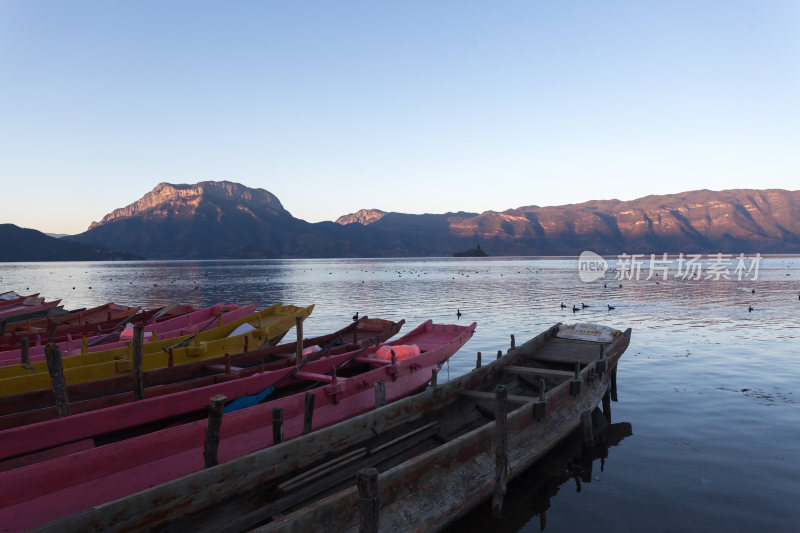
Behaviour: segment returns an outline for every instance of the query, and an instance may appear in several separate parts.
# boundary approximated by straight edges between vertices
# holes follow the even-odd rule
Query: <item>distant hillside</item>
[[[489,255],[576,255],[586,249],[606,254],[631,253],[739,253],[800,253],[800,191],[762,190],[695,191],[672,195],[650,196],[630,201],[606,200],[551,207],[526,206],[499,212],[470,213],[466,212],[414,215],[369,209],[341,217],[335,222],[310,223],[293,217],[270,192],[235,183],[206,181],[191,185],[162,183],[135,203],[113,211],[82,234],[61,239],[126,250],[150,258],[374,257],[447,256],[479,245]]]
[[[96,261],[141,259],[141,257],[131,254],[107,249],[85,244],[55,238],[33,229],[21,228],[12,224],[0,224],[0,262],[62,261]]]

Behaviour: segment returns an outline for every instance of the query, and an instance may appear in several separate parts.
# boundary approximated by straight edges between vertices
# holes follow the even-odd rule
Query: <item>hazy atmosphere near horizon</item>
[[[0,172],[5,190],[1,222],[56,233],[79,233],[108,212],[137,200],[160,182],[193,183],[204,180],[230,180],[271,191],[294,216],[314,223],[366,208],[409,213],[500,210],[531,204],[543,206],[613,198],[622,199],[699,189],[762,188],[796,189],[800,155],[800,105],[800,5],[796,2],[475,2],[133,2],[0,0]]]

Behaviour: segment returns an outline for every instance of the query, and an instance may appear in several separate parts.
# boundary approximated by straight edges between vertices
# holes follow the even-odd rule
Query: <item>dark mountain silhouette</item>
[[[671,195],[650,196],[630,201],[607,200],[552,207],[525,206],[500,212],[427,214],[414,215],[370,209],[340,217],[336,222],[309,223],[292,216],[271,193],[235,183],[206,181],[192,185],[161,184],[135,203],[112,212],[82,234],[60,239],[122,249],[150,258],[230,258],[446,256],[479,245],[490,256],[515,255],[576,255],[587,249],[603,254],[636,253],[754,253],[800,253],[800,191],[762,190],[695,191]]]
[[[55,238],[33,229],[22,228],[12,224],[0,224],[0,262],[64,261],[117,260],[142,259],[141,257],[128,253],[110,250],[92,245]]]

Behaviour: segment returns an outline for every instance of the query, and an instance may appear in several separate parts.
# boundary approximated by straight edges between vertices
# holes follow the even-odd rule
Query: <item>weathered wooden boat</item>
[[[414,342],[423,353],[401,361],[388,361],[368,355],[377,351],[375,346],[354,352],[312,361],[299,371],[288,370],[281,372],[289,378],[287,387],[299,392],[248,408],[225,414],[220,430],[217,460],[222,464],[273,444],[273,440],[289,440],[302,435],[305,429],[311,432],[372,409],[374,405],[374,382],[384,383],[385,401],[393,401],[426,386],[434,372],[473,335],[475,326],[434,325],[429,321],[396,342]],[[23,529],[158,485],[202,469],[209,461],[209,447],[204,447],[206,436],[206,420],[189,423],[0,473],[0,526],[6,530]],[[277,407],[281,409],[283,424],[280,432],[264,423]],[[324,373],[337,363],[340,372]],[[218,396],[213,396],[212,403],[225,401]],[[306,390],[309,385],[320,383],[314,389]],[[236,382],[241,384],[259,375]]]
[[[204,331],[210,327],[227,324],[253,314],[258,303],[242,306],[222,303],[206,308],[171,316],[166,320],[156,320],[145,326],[144,331],[146,341],[161,339],[171,339],[192,334],[196,331]],[[131,337],[125,337],[125,327],[132,328],[134,323],[123,320],[112,332],[88,337],[71,337],[61,342],[56,342],[67,367],[84,365],[102,360],[102,356],[93,360],[87,357],[74,357],[94,352],[106,352],[113,349],[127,349]],[[17,375],[26,375],[32,372],[46,371],[45,354],[45,345],[41,343],[41,339],[37,337],[37,341],[28,350],[28,360],[33,363],[41,362],[32,369],[21,364],[21,349],[14,349],[0,352],[0,367],[16,367],[12,369],[0,369],[0,379]]]
[[[313,305],[305,308],[276,304],[259,312],[212,329],[182,337],[152,341],[143,344],[142,370],[148,370],[213,358],[229,353],[247,351],[250,345],[277,344],[294,325],[296,317],[303,319],[312,313]],[[94,352],[78,356],[63,358],[63,372],[67,384],[80,383],[131,373],[133,353],[132,343],[126,347]],[[46,362],[31,363],[33,370],[26,369],[23,365],[16,365],[0,367],[0,376],[10,376],[0,378],[0,397],[49,388],[51,384]]]
[[[365,506],[375,501],[380,531],[436,531],[492,496],[500,503],[508,479],[513,479],[575,428],[587,429],[591,411],[602,401],[604,410],[610,410],[610,400],[616,400],[616,373],[618,360],[629,344],[631,331],[617,332],[610,343],[559,337],[558,324],[520,346],[511,348],[505,356],[447,383],[335,425],[243,457],[46,524],[39,530],[64,532],[112,529],[123,532],[140,529],[238,531],[260,526],[259,531],[354,531],[359,529],[362,500],[355,486],[355,474],[369,468],[377,468],[377,497],[363,496]],[[32,515],[34,507],[19,508],[21,515]]]
[[[263,346],[257,349],[192,363],[143,372],[143,394],[146,399],[249,376],[255,373],[281,369],[295,364],[297,341],[275,346]],[[335,332],[303,340],[303,349],[317,347],[324,352],[322,356],[342,353],[386,341],[398,333],[405,321],[394,322],[365,316]],[[133,374],[84,383],[74,384],[67,387],[67,396],[72,414],[82,413],[135,401]],[[0,430],[51,420],[59,417],[54,392],[50,389],[10,396],[0,397]]]
[[[75,334],[83,333],[88,335],[94,333],[96,324],[111,320],[118,322],[140,311],[141,307],[124,306],[111,302],[93,308],[69,313],[61,316],[56,321],[46,318],[29,321],[22,323],[15,323],[6,329],[5,334],[0,339],[0,349],[8,349],[7,337],[13,335],[18,339],[21,332],[27,335],[39,333],[47,337],[52,330],[56,337],[63,335],[67,332]],[[89,330],[84,333],[83,327]]]
[[[52,336],[54,342],[61,342],[80,337],[94,338],[110,333],[118,333],[127,323],[148,325],[172,319],[196,311],[191,305],[175,304],[153,309],[143,309],[139,307],[129,307],[111,303],[90,309],[73,311],[62,315],[55,315],[35,320],[28,320],[11,324],[6,329],[4,335],[0,336],[0,350],[11,350],[20,348],[21,339],[28,337],[30,347],[42,345]],[[118,339],[116,335],[108,337],[109,341]]]
[[[37,293],[25,296],[19,295],[15,291],[11,291],[6,293],[0,294],[0,309],[21,304],[24,301],[28,298],[35,298],[39,296],[39,293]]]
[[[0,308],[0,320],[4,320],[7,324],[10,323],[28,319],[41,314],[46,314],[48,310],[56,308],[61,303],[60,299],[47,302],[43,297],[28,297],[20,303],[6,307]]]
[[[609,457],[610,449],[617,446],[626,438],[632,435],[632,424],[625,422],[611,423],[609,414],[597,408],[592,412],[592,443],[587,446],[587,435],[579,428],[572,432],[522,474],[509,483],[508,492],[503,502],[502,531],[522,531],[538,514],[540,531],[547,531],[547,512],[551,506],[551,499],[564,489],[563,485],[568,484],[580,493],[583,485],[593,482],[596,459],[599,459],[601,472],[605,470],[605,460]],[[489,502],[481,504],[474,512],[466,514],[447,527],[452,530],[489,531],[500,529],[498,520],[492,514]]]

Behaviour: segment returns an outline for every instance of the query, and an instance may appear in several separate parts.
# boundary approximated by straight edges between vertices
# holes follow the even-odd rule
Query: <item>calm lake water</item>
[[[605,278],[586,284],[579,279],[576,259],[502,258],[470,259],[379,259],[0,264],[0,290],[34,291],[62,301],[67,308],[88,307],[109,301],[155,307],[175,300],[203,307],[221,301],[242,303],[256,301],[264,307],[275,302],[317,306],[304,326],[307,337],[341,328],[356,314],[406,321],[405,332],[426,319],[448,323],[479,323],[475,337],[441,369],[439,380],[458,377],[473,368],[477,350],[489,355],[508,348],[510,333],[521,343],[556,322],[593,322],[634,330],[630,346],[620,363],[618,375],[619,402],[612,405],[613,421],[631,423],[633,433],[611,448],[602,466],[597,458],[577,491],[576,481],[568,479],[546,503],[536,497],[537,471],[511,485],[505,521],[490,522],[481,508],[452,529],[538,532],[545,523],[544,531],[800,531],[800,519],[795,510],[800,498],[800,258],[796,256],[767,257],[760,262],[757,280],[681,280],[674,277],[616,281],[612,269]],[[583,303],[590,306],[573,313]]]

